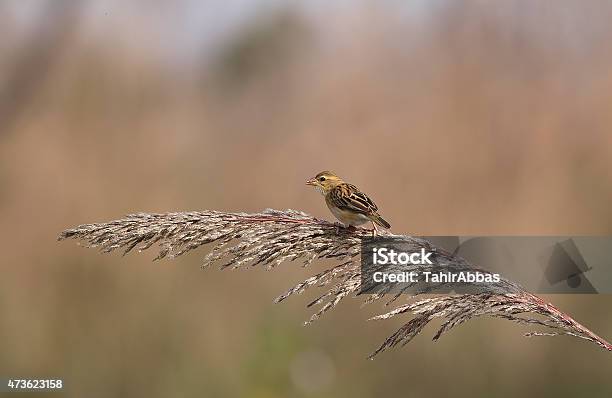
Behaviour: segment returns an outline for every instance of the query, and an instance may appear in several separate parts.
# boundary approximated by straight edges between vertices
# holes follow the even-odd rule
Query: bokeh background
[[[384,310],[377,304],[360,309],[361,299],[349,299],[311,326],[301,327],[310,314],[305,305],[317,290],[275,306],[271,300],[290,286],[330,264],[315,264],[305,269],[289,262],[271,272],[199,270],[206,248],[172,261],[152,262],[154,251],[122,257],[80,248],[72,242],[55,242],[60,231],[78,224],[116,219],[128,213],[211,209],[254,212],[268,207],[301,209],[318,217],[331,217],[321,197],[303,182],[322,169],[331,169],[371,194],[396,232],[415,234],[610,234],[612,230],[612,4],[604,1],[381,1],[276,1],[252,0],[147,2],[46,0],[0,1],[0,376],[62,377],[68,387],[62,395],[74,397],[149,396],[247,397],[486,396],[592,397],[612,396],[611,354],[573,338],[522,338],[526,328],[499,320],[479,319],[459,327],[434,344],[432,327],[405,347],[366,361],[366,356],[406,319],[366,323],[367,318]],[[611,295],[558,295],[546,297],[603,337],[612,338]]]

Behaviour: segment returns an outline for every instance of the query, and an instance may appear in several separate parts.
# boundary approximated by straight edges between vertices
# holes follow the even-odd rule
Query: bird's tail
[[[375,213],[369,216],[372,221],[378,225],[387,229],[389,229],[391,226],[387,221],[382,218],[379,214]]]

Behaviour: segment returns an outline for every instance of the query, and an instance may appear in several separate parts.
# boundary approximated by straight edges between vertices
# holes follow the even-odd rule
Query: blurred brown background
[[[360,309],[361,299],[349,299],[309,328],[300,326],[311,314],[304,307],[316,290],[276,306],[273,297],[327,264],[303,269],[289,262],[272,272],[199,270],[206,248],[177,260],[151,263],[154,251],[130,256],[103,255],[55,240],[59,232],[76,224],[112,220],[128,213],[211,209],[252,212],[269,207],[300,209],[320,217],[331,217],[321,197],[303,182],[322,169],[334,170],[372,195],[395,231],[416,234],[610,234],[612,230],[612,5],[608,2],[455,1],[371,2],[192,1],[13,1],[0,2],[0,248],[0,376],[62,377],[67,385],[64,395],[78,397],[145,396],[353,397],[378,396],[611,396],[611,355],[591,344],[565,337],[524,339],[521,334],[529,329],[500,320],[480,319],[461,326],[433,344],[431,327],[408,346],[367,361],[366,356],[406,319],[367,323],[366,318],[384,310],[377,304]],[[550,300],[605,338],[612,339],[611,296],[549,296]]]

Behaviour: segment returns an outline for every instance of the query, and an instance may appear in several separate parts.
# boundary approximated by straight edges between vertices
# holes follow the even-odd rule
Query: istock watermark
[[[430,259],[432,253],[427,251],[423,248],[418,252],[396,252],[395,250],[384,247],[375,247],[372,249],[373,255],[373,263],[379,265],[391,264],[396,265],[400,264],[404,265],[411,264],[428,264],[433,265]]]
[[[525,237],[484,237],[431,236],[419,238],[420,244],[402,238],[386,237],[373,237],[362,242],[361,261],[362,265],[361,280],[361,293],[508,293],[518,285],[534,293],[612,293],[612,237],[529,236]]]

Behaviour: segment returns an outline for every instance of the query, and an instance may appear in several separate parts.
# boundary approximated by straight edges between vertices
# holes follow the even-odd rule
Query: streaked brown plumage
[[[344,224],[351,227],[359,226],[371,220],[375,231],[378,225],[384,228],[390,228],[390,224],[378,214],[378,208],[374,202],[364,193],[359,190],[356,186],[345,182],[331,171],[323,171],[305,183],[314,186],[325,197],[326,203],[333,215]]]

